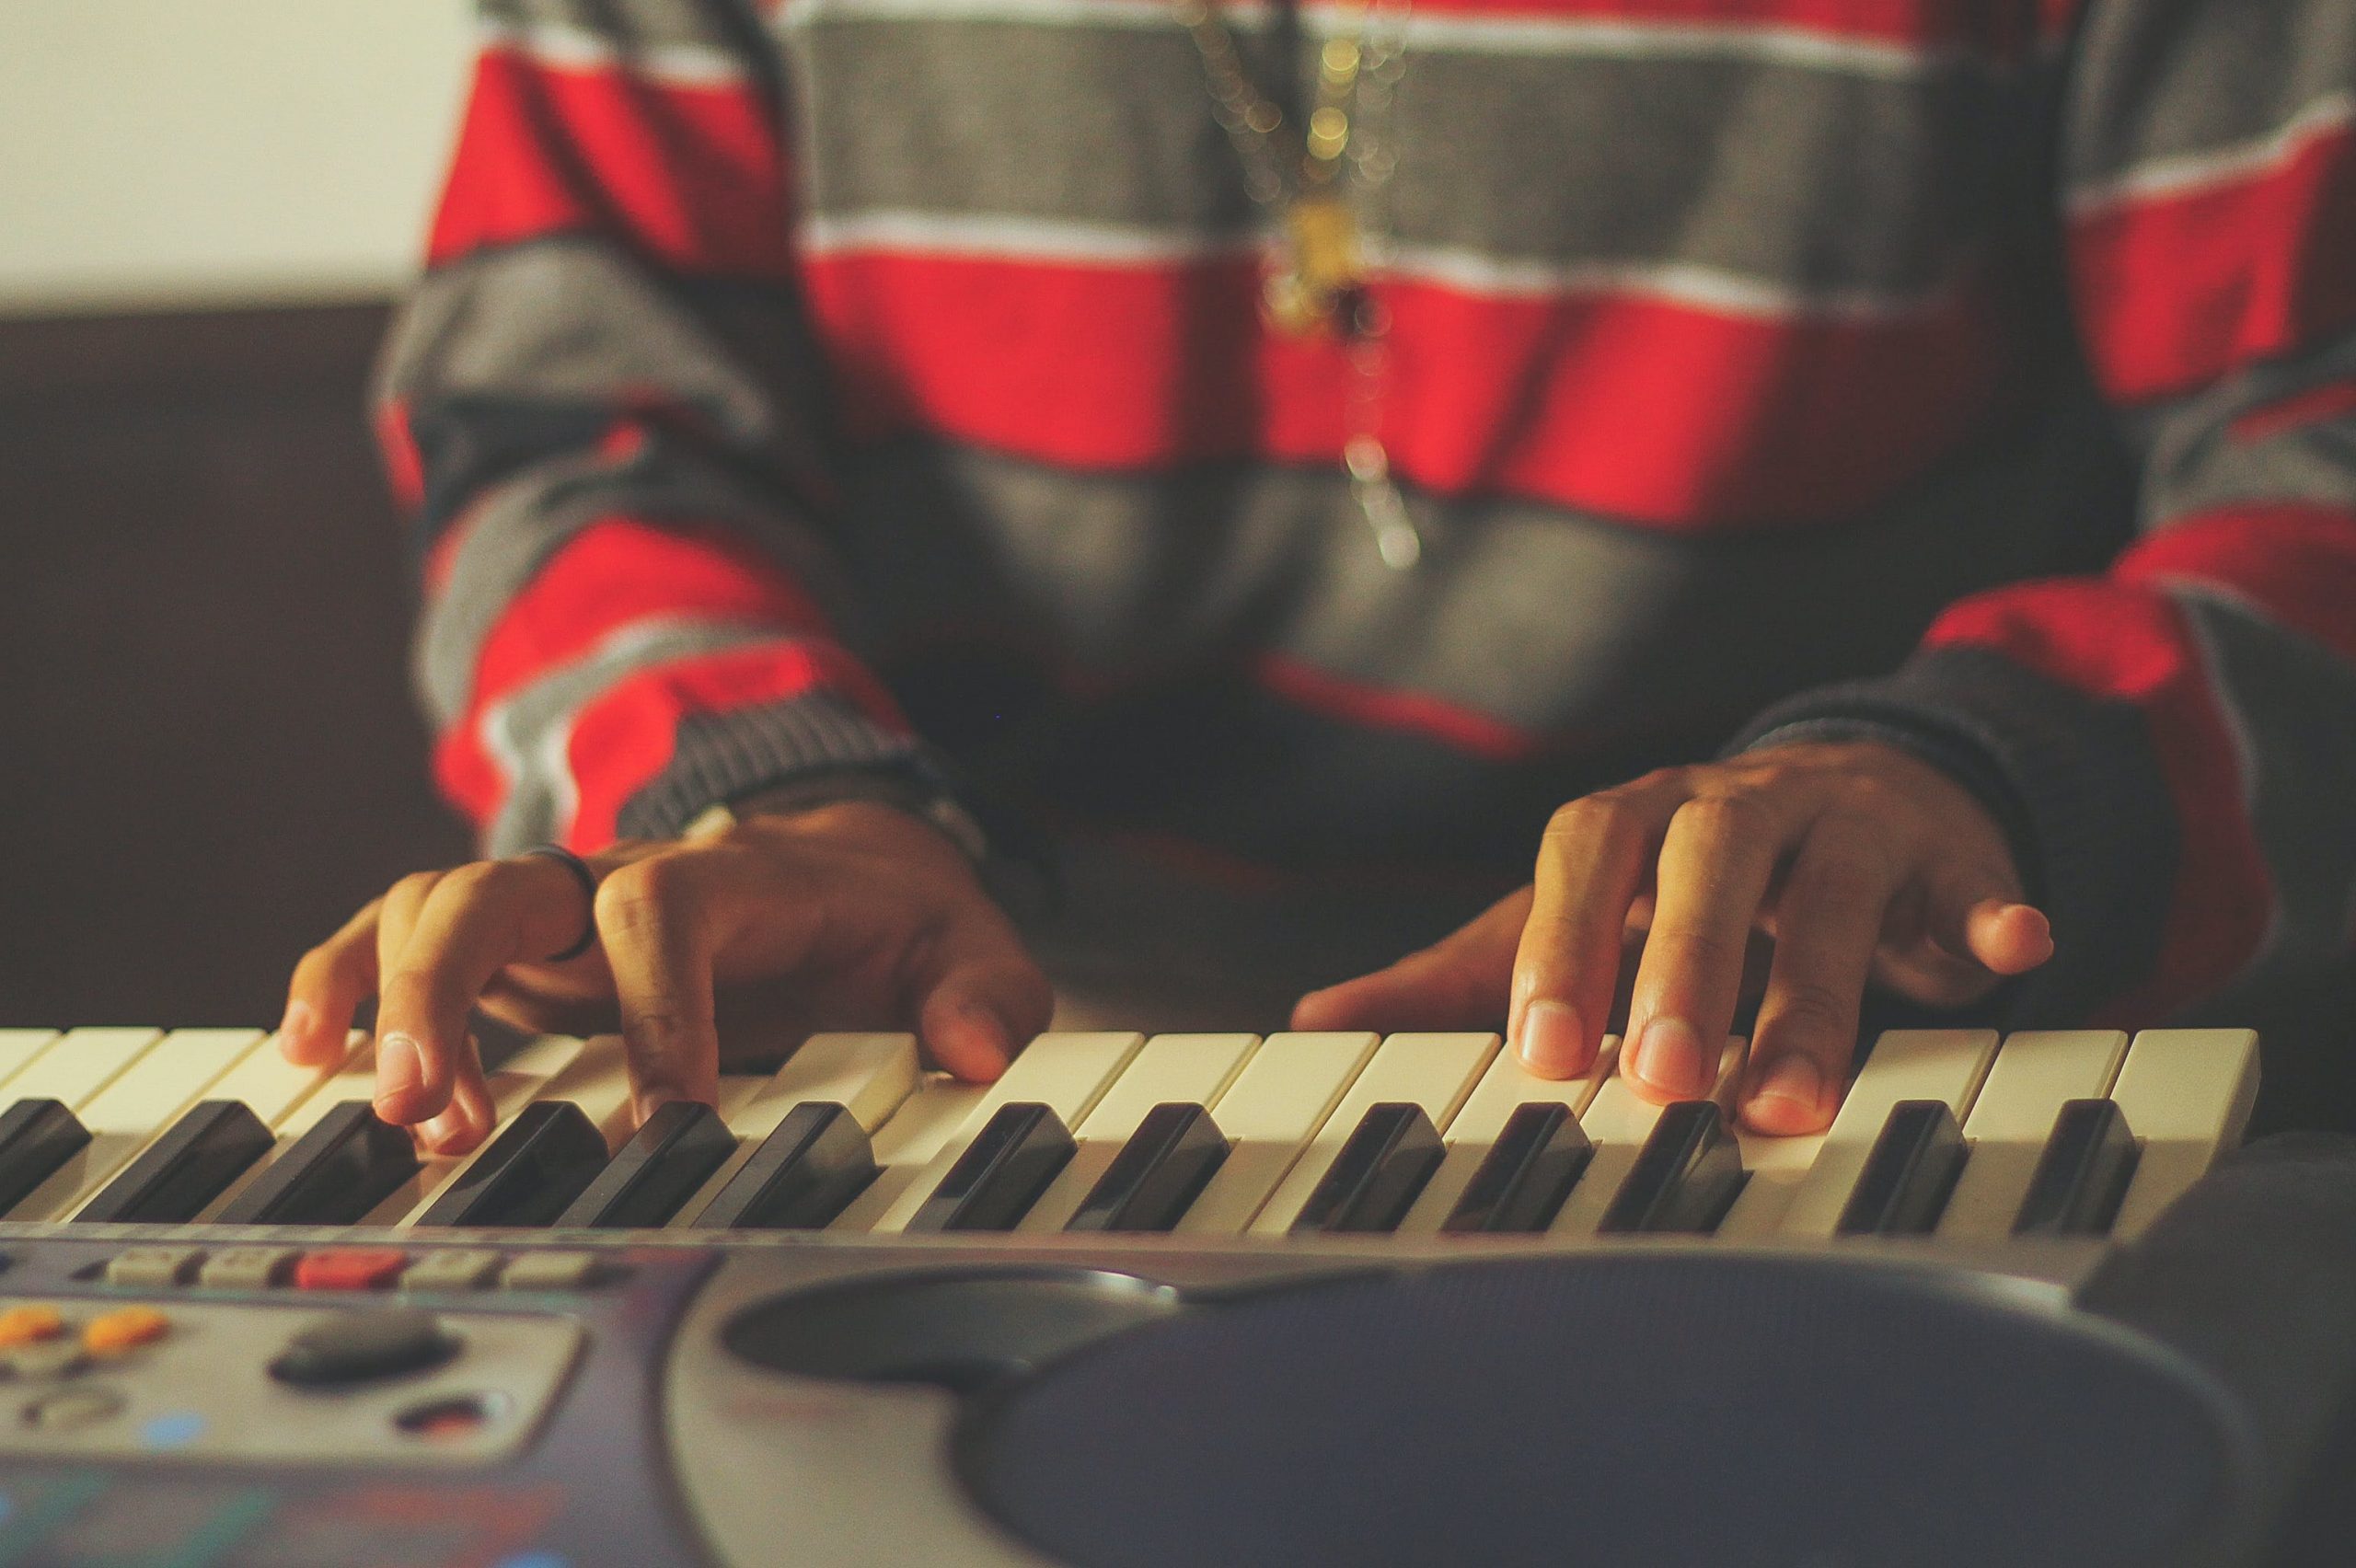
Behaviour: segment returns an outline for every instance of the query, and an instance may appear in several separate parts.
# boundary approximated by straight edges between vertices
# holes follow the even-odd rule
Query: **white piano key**
[[[62,1037],[58,1031],[45,1029],[0,1029],[0,1090],[5,1090],[10,1081],[54,1042]]]
[[[368,1226],[395,1225],[404,1228],[415,1225],[444,1186],[459,1176],[492,1145],[516,1115],[537,1098],[544,1088],[580,1057],[587,1043],[575,1037],[544,1035],[528,1042],[485,1077],[494,1107],[494,1127],[473,1149],[456,1157],[427,1156],[422,1160],[420,1172],[386,1199],[361,1222]]]
[[[302,1066],[285,1060],[275,1034],[244,1055],[207,1090],[207,1098],[235,1100],[246,1103],[265,1124],[276,1129],[306,1100],[337,1077],[369,1037],[357,1030],[348,1034],[343,1053],[331,1063]]]
[[[1250,1224],[1250,1234],[1286,1235],[1366,1113],[1378,1102],[1411,1102],[1423,1107],[1436,1129],[1445,1133],[1498,1048],[1498,1035],[1468,1033],[1400,1033],[1386,1038]]]
[[[1882,1034],[1848,1090],[1813,1162],[1784,1211],[1779,1234],[1830,1239],[1834,1235],[1841,1214],[1892,1107],[1907,1099],[1945,1101],[1960,1122],[1967,1118],[1997,1049],[1997,1034],[1988,1030],[1891,1031]]]
[[[2004,1039],[1961,1128],[1968,1147],[1967,1159],[1936,1228],[1939,1236],[1960,1240],[2001,1239],[2008,1236],[2062,1104],[2071,1100],[2104,1096],[2111,1087],[2129,1043],[2123,1031],[2083,1030],[2015,1032]]]
[[[600,1133],[610,1155],[634,1130],[633,1101],[622,1037],[617,1033],[589,1037],[572,1061],[547,1079],[534,1097],[535,1101],[559,1101],[572,1102]]]
[[[1047,1105],[1068,1129],[1083,1120],[1110,1084],[1144,1043],[1138,1032],[1065,1032],[1043,1034],[1015,1056],[1000,1078],[985,1089],[951,1146],[942,1147],[874,1219],[872,1228],[879,1233],[903,1231],[971,1139],[1003,1104],[1034,1102]],[[846,1228],[849,1210],[836,1228]]]
[[[1714,1234],[1723,1239],[1742,1240],[1773,1235],[1779,1229],[1794,1198],[1822,1149],[1826,1135],[1770,1136],[1755,1133],[1738,1124],[1736,1132],[1748,1181]]]
[[[1581,1113],[1580,1124],[1594,1147],[1588,1169],[1548,1228],[1548,1235],[1559,1238],[1592,1237],[1666,1107],[1642,1099],[1618,1072],[1621,1042],[1619,1036],[1606,1036],[1594,1071],[1600,1078],[1595,1093]],[[1740,1078],[1748,1043],[1743,1037],[1729,1037],[1723,1047],[1713,1097],[1725,1111]]]
[[[2134,1036],[2111,1093],[2140,1148],[2137,1166],[2113,1226],[2114,1237],[2131,1240],[2209,1167],[2219,1153],[2238,1145],[2254,1103],[2259,1082],[2258,1042],[2254,1032],[2240,1029],[2148,1030]]]
[[[64,1220],[91,1196],[123,1165],[199,1098],[211,1084],[263,1041],[261,1032],[250,1030],[189,1030],[172,1032],[139,1055],[77,1110],[77,1117],[92,1136],[87,1146],[9,1214],[11,1218],[32,1221]]]
[[[1203,1105],[1216,1115],[1218,1101],[1260,1043],[1258,1034],[1161,1034],[1149,1040],[1076,1130],[1074,1157],[1016,1228],[1024,1233],[1061,1231],[1149,1113],[1159,1104],[1175,1101]]]
[[[72,1030],[33,1056],[7,1084],[7,1100],[53,1099],[78,1112],[164,1037],[164,1031],[145,1028],[82,1028]]]
[[[1214,1116],[1231,1147],[1226,1159],[1175,1228],[1183,1234],[1232,1234],[1242,1230],[1278,1185],[1379,1049],[1380,1037],[1369,1032],[1280,1033],[1269,1036],[1222,1096]]]
[[[835,1032],[812,1035],[770,1078],[723,1080],[717,1108],[738,1147],[672,1220],[672,1228],[692,1228],[697,1218],[794,1106],[809,1101],[842,1103],[872,1137],[924,1081],[915,1035],[907,1033]]]
[[[279,1104],[279,1114],[263,1118],[271,1123],[274,1136],[271,1150],[199,1214],[199,1223],[209,1223],[266,1170],[281,1158],[337,1103],[374,1100],[374,1041],[366,1032],[354,1030],[347,1036],[347,1055],[340,1067],[297,1068],[279,1056],[274,1044],[265,1048],[278,1065],[269,1067],[258,1054],[250,1054],[224,1078],[225,1093],[234,1082],[257,1096],[249,1101],[260,1114],[265,1104]]]
[[[1595,1073],[1573,1079],[1547,1079],[1530,1073],[1515,1052],[1499,1049],[1460,1111],[1443,1131],[1444,1156],[1441,1163],[1398,1228],[1400,1234],[1437,1234],[1515,1112],[1527,1104],[1562,1104],[1576,1117],[1591,1101],[1600,1083]]]
[[[915,1192],[914,1206],[920,1206],[922,1193],[916,1186],[944,1151],[953,1154],[964,1146],[963,1132],[987,1093],[987,1086],[963,1082],[942,1076],[919,1087],[872,1137],[872,1152],[879,1170],[877,1177],[827,1228],[832,1230],[862,1232],[879,1228],[879,1221]]]

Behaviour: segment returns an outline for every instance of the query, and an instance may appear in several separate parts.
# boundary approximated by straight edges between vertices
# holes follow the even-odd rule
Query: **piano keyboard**
[[[1893,1032],[1879,1037],[1826,1134],[1768,1139],[1734,1127],[1727,1111],[1743,1046],[1728,1043],[1718,1099],[1661,1108],[1637,1098],[1606,1055],[1588,1080],[1534,1078],[1489,1033],[1044,1034],[987,1087],[922,1071],[910,1035],[820,1034],[770,1076],[723,1078],[716,1107],[673,1105],[634,1132],[618,1038],[529,1041],[489,1074],[500,1125],[465,1158],[424,1158],[368,1113],[374,1062],[362,1035],[340,1066],[298,1069],[260,1031],[0,1030],[0,1215],[20,1225],[315,1226],[397,1231],[469,1228],[651,1239],[791,1230],[841,1237],[1170,1235],[1195,1243],[1386,1234],[1444,1245],[1471,1235],[1505,1235],[1548,1246],[1659,1234],[1816,1246],[1854,1236],[1916,1237],[1975,1247],[2027,1236],[2133,1237],[2238,1139],[2257,1090],[2257,1040],[2249,1031]]]

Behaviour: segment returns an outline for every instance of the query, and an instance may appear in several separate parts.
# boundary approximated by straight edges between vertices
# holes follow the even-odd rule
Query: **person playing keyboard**
[[[2356,790],[2356,30],[2341,0],[1932,0],[1827,8],[1789,0],[1335,5],[1296,19],[1191,0],[1053,8],[682,0],[486,0],[473,90],[422,280],[386,352],[381,426],[424,562],[418,663],[442,787],[480,825],[484,859],[402,880],[298,964],[282,1034],[291,1058],[324,1061],[374,993],[378,1112],[447,1153],[479,1143],[493,1115],[467,1029],[475,1007],[531,1028],[622,1027],[640,1109],[714,1092],[722,1026],[910,1028],[953,1073],[987,1079],[1038,1030],[1097,951],[1126,946],[1145,980],[1289,991],[1295,1029],[1492,1029],[1546,1077],[1584,1073],[1613,1027],[1632,1086],[1660,1100],[1703,1094],[1764,941],[1740,1114],[1758,1132],[1820,1130],[1834,1113],[1867,994],[2135,1025],[2349,961]],[[994,891],[1020,839],[1001,801],[1057,824],[1075,869],[1061,926],[1021,930]]]

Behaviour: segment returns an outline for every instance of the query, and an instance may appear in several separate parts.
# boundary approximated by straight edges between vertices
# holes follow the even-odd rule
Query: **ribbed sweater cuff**
[[[628,837],[674,837],[710,806],[820,772],[845,768],[901,773],[928,788],[949,791],[947,779],[918,741],[872,721],[836,693],[815,692],[782,701],[689,717],[678,726],[672,760],[631,796],[618,815],[618,832]]]
[[[2029,894],[2052,922],[2057,957],[2021,984],[2011,1009],[2022,1019],[2053,1026],[2076,1020],[2142,978],[2156,955],[2178,854],[2177,820],[2138,710],[2128,704],[2093,699],[1981,648],[1928,651],[1888,677],[1817,688],[1761,713],[1727,747],[1729,754],[1807,741],[1874,739],[1899,745],[1946,771],[1985,804],[2011,840]]]

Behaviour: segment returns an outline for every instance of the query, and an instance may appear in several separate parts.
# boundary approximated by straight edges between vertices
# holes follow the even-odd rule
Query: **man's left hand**
[[[1567,1078],[1591,1067],[1618,992],[1630,929],[1645,929],[1629,998],[1623,1072],[1641,1094],[1661,1101],[1707,1096],[1741,997],[1746,954],[1758,932],[1774,943],[1739,1099],[1742,1120],[1759,1133],[1796,1134],[1821,1130],[1833,1116],[1854,1048],[1864,990],[1869,979],[1924,1004],[1959,1006],[2048,960],[2054,950],[2045,915],[2024,902],[2023,880],[2000,826],[1971,793],[1937,767],[1894,745],[1855,742],[1792,744],[1701,766],[1667,769],[1568,803],[1553,815],[1540,848],[1534,882],[1442,940],[1382,970],[1302,997],[1291,1020],[1295,1029],[1491,1027],[1504,997],[1508,1042],[1535,1074]]]

